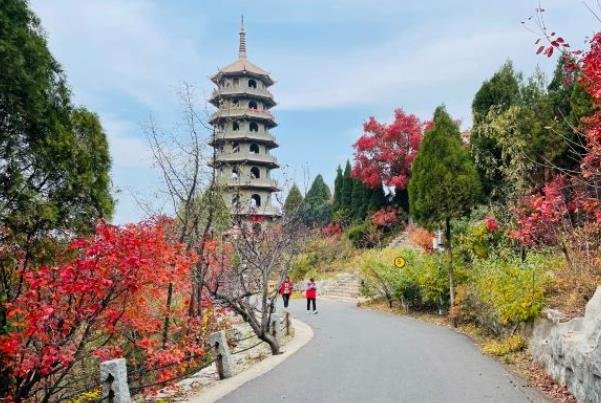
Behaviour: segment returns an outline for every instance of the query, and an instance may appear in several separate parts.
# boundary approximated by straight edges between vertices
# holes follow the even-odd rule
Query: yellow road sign
[[[406,264],[406,260],[402,257],[398,256],[400,257],[396,257],[394,261],[394,265],[398,268],[403,268]]]

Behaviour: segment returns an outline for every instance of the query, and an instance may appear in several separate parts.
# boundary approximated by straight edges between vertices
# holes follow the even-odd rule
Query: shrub
[[[486,259],[479,259],[474,262],[470,280],[471,294],[473,304],[466,309],[481,311],[475,314],[482,314],[478,320],[488,322],[492,321],[497,323],[489,323],[489,328],[498,331],[498,325],[503,327],[531,321],[537,317],[544,306],[546,293],[551,280],[547,270],[552,267],[552,262],[547,255],[531,254],[524,262],[516,257],[504,259],[493,257]]]
[[[483,348],[482,348],[485,353],[497,356],[505,356],[512,353],[524,350],[528,346],[526,341],[521,335],[517,334],[508,337],[501,340],[492,340],[484,344]]]
[[[432,240],[434,236],[431,232],[425,229],[420,227],[411,226],[407,228],[408,232],[409,240],[416,245],[422,248],[424,251],[431,252],[433,251],[433,247]]]
[[[430,255],[415,249],[409,248],[394,249],[388,248],[382,250],[365,252],[361,257],[359,263],[364,284],[365,294],[372,297],[377,296],[385,298],[391,307],[395,300],[405,309],[414,308],[431,308],[448,306],[449,297],[448,288],[448,280],[444,256],[439,254]],[[394,259],[399,256],[404,257],[407,263],[405,267],[401,268],[394,267]],[[465,278],[464,270],[460,267],[456,267],[458,281],[463,282]]]
[[[355,225],[347,229],[346,233],[346,237],[352,242],[354,246],[359,248],[366,247],[368,242],[367,238],[369,232],[369,228],[368,224],[361,224]]]

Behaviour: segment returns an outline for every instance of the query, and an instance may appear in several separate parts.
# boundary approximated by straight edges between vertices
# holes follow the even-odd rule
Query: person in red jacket
[[[313,278],[311,278],[307,284],[305,294],[306,294],[307,304],[307,311],[310,311],[310,305],[312,305],[312,309],[314,314],[317,314],[316,305],[316,283],[315,283]]]
[[[286,276],[285,280],[282,282],[279,288],[279,294],[282,296],[284,304],[284,308],[288,308],[289,300],[293,290],[293,284],[290,279],[289,276]]]

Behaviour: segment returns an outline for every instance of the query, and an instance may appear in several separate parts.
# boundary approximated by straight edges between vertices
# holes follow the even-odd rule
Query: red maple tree
[[[90,238],[72,240],[69,249],[77,257],[65,263],[52,267],[44,266],[23,273],[23,291],[18,298],[7,305],[8,326],[5,333],[0,336],[0,362],[10,377],[7,381],[8,398],[17,401],[25,399],[62,399],[80,385],[75,379],[95,357],[101,359],[127,357],[129,367],[141,369],[140,374],[158,366],[164,368],[152,374],[153,379],[159,381],[173,376],[190,364],[189,358],[203,356],[203,329],[207,328],[207,317],[204,321],[188,318],[186,297],[189,293],[191,269],[197,258],[173,239],[172,220],[161,218],[121,227],[103,223],[98,224],[95,235]],[[172,302],[166,303],[169,287]]]
[[[405,189],[409,181],[412,163],[419,149],[427,123],[423,122],[415,115],[407,114],[401,109],[396,109],[394,113],[394,119],[392,123],[388,124],[378,122],[374,117],[370,117],[363,125],[364,132],[353,146],[355,150],[354,157],[354,164],[352,174],[370,188],[377,188],[383,185],[393,187],[397,189]]]

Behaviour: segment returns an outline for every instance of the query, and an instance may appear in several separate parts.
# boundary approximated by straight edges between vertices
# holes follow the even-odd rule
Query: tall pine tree
[[[336,171],[336,176],[334,186],[334,196],[332,209],[335,213],[341,209],[342,200],[343,172],[339,164]]]
[[[344,213],[347,217],[351,216],[353,208],[352,201],[352,196],[354,180],[351,174],[352,170],[350,162],[347,160],[343,175],[341,202],[340,209],[344,211]]]
[[[460,218],[469,213],[480,197],[480,182],[473,162],[463,144],[458,126],[447,113],[443,105],[435,110],[432,129],[426,132],[420,151],[414,162],[412,177],[408,187],[411,205],[411,213],[418,223],[430,228],[443,227],[445,231],[449,261],[448,270],[450,301],[452,307],[454,303],[454,275],[452,261],[451,224],[453,219]]]
[[[284,214],[292,214],[296,213],[299,209],[303,202],[303,197],[297,185],[294,182],[290,189],[285,201],[284,206]]]

